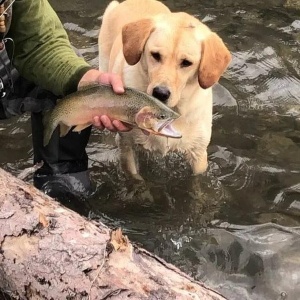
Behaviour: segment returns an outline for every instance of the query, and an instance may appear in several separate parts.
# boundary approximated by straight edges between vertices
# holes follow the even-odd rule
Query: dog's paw
[[[151,206],[154,202],[154,199],[150,191],[144,181],[140,181],[140,182],[134,184],[130,186],[128,186],[128,191],[125,200],[128,203],[133,203],[133,202],[139,205],[147,206]]]

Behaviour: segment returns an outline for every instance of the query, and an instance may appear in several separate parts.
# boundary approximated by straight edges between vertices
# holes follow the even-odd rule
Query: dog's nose
[[[170,92],[168,88],[164,86],[158,86],[153,89],[152,96],[158,99],[162,102],[166,102],[170,96],[171,93]]]

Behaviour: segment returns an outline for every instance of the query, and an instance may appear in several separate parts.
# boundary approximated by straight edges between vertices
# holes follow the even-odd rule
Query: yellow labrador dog
[[[139,144],[146,150],[160,152],[163,156],[169,151],[178,151],[184,153],[192,168],[194,174],[203,173],[207,167],[207,147],[210,141],[212,125],[212,85],[217,82],[231,60],[231,55],[219,36],[193,16],[183,12],[173,13],[161,2],[153,0],[127,0],[121,3],[113,1],[109,4],[105,11],[99,35],[99,69],[120,74],[126,86],[138,89],[154,96],[181,115],[173,124],[176,129],[183,134],[181,139],[174,139],[151,135],[147,136],[140,130],[134,129],[129,132],[118,134],[118,140],[121,156],[121,162],[123,170],[134,178],[141,179],[135,159],[135,150]]]

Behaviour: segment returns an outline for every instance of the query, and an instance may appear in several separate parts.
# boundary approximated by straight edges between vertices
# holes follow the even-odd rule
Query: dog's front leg
[[[202,176],[198,176],[201,174],[205,172],[207,168],[208,164],[207,159],[207,152],[206,150],[201,152],[192,151],[187,153],[186,157],[191,166],[193,173],[193,175],[188,185],[188,193],[191,197],[194,200],[200,201],[203,197],[202,186]]]
[[[120,159],[121,167],[125,175],[128,179],[132,179],[140,181],[143,181],[143,179],[138,173],[136,162],[135,153],[132,147],[132,143],[130,143],[130,137],[122,134],[117,136],[117,142],[120,152]]]
[[[194,175],[196,175],[201,174],[205,172],[208,166],[207,156],[207,152],[206,150],[202,152],[190,151],[192,152],[187,152],[186,156],[188,161],[190,164]]]

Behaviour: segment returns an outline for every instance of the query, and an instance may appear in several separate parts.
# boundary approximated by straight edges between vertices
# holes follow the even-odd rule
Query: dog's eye
[[[161,60],[161,55],[157,52],[151,52],[152,57],[158,62]]]
[[[181,67],[184,68],[188,67],[192,65],[192,62],[189,61],[185,59],[183,59],[180,64]]]

